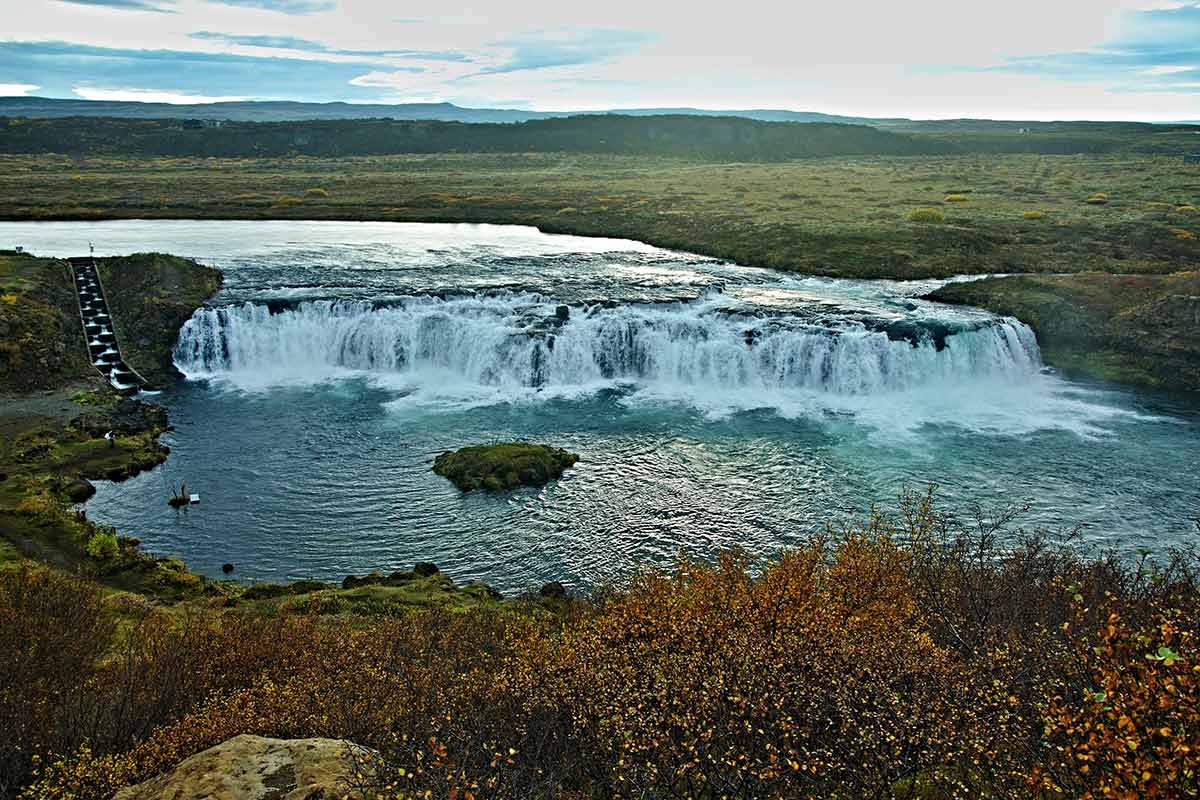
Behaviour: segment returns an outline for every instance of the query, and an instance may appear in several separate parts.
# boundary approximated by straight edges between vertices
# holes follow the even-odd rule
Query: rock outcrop
[[[578,455],[559,448],[521,442],[511,442],[461,448],[456,451],[443,453],[434,459],[433,472],[449,479],[461,490],[483,489],[493,491],[516,488],[520,486],[540,486],[561,477],[564,471],[578,461]]]
[[[317,800],[362,796],[355,791],[366,750],[346,741],[320,738],[284,740],[248,735],[241,735],[186,759],[171,771],[140,784],[122,789],[112,800],[190,800],[194,798],[217,800]]]
[[[155,386],[165,386],[179,376],[173,361],[173,350],[180,329],[198,307],[221,288],[222,274],[217,270],[180,257],[154,253],[140,253],[125,257],[97,259],[123,354],[130,365]]]
[[[977,306],[1019,319],[1031,326],[1037,335],[1046,362],[1067,372],[1168,390],[1200,392],[1200,272],[1191,271],[1164,275],[1117,275],[1097,273],[1051,276],[1021,275],[950,284],[930,294],[928,299]]]
[[[0,394],[20,394],[63,387],[98,376],[91,364],[80,320],[80,310],[68,262],[59,259],[39,258],[26,253],[0,250]],[[167,385],[176,375],[171,354],[180,328],[193,312],[220,288],[222,277],[220,271],[183,258],[156,254],[96,259],[123,355],[136,370],[155,385]]]

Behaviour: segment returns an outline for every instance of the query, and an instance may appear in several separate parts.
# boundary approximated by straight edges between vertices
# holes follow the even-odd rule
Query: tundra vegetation
[[[558,448],[523,442],[503,442],[493,444],[465,447],[456,451],[442,453],[435,458],[433,465],[434,472],[450,480],[461,490],[485,489],[491,491],[516,488],[520,486],[540,486],[558,478],[578,461],[578,455]]]
[[[1133,562],[1082,555],[1069,544],[1013,530],[1013,512],[978,513],[959,520],[939,510],[930,494],[904,495],[895,513],[879,514],[762,563],[731,552],[712,563],[681,562],[672,570],[650,571],[586,599],[560,600],[553,610],[529,600],[448,610],[261,612],[216,598],[168,607],[43,568],[21,565],[0,574],[0,666],[7,678],[0,700],[0,794],[39,799],[105,797],[237,734],[346,738],[378,752],[361,766],[363,796],[553,798],[611,797],[1178,798],[1200,794],[1199,559],[1192,551]]]
[[[551,232],[630,238],[743,263],[837,277],[932,278],[963,274],[1103,272],[1165,275],[1200,262],[1200,240],[1182,237],[1173,230],[1200,233],[1200,168],[1174,156],[1119,153],[1107,155],[981,154],[922,156],[872,155],[731,163],[710,159],[570,152],[452,153],[330,157],[159,157],[85,152],[78,155],[0,155],[0,218],[29,220],[151,218],[320,219],[515,223],[534,225]],[[942,213],[937,225],[910,213],[921,208]],[[1104,205],[1086,202],[1100,192],[1108,195]],[[969,202],[946,201],[957,194]]]

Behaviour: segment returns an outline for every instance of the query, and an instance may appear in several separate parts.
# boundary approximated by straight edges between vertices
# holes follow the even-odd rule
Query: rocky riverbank
[[[928,295],[929,300],[982,307],[995,313],[1017,317],[1031,326],[1037,334],[1045,362],[1068,373],[1175,391],[1200,392],[1200,272],[1188,271],[1165,275],[1118,275],[1095,273],[1054,276],[1021,275],[950,284]]]
[[[194,596],[204,589],[204,580],[188,571],[178,559],[150,557],[138,548],[138,541],[89,520],[80,507],[94,492],[90,479],[121,481],[164,462],[170,450],[158,440],[169,427],[166,409],[151,403],[120,397],[108,388],[90,364],[68,262],[9,251],[0,255],[0,435],[0,562],[32,558],[66,570],[88,573],[112,588],[137,590],[166,600]],[[100,260],[118,334],[138,369],[160,385],[170,381],[170,356],[181,322],[220,287],[219,271],[173,256],[146,254]]]

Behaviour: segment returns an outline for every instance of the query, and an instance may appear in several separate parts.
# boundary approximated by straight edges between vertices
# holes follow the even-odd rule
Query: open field
[[[1200,262],[1200,168],[1176,157],[1135,155],[1070,156],[998,155],[871,157],[801,160],[776,163],[718,163],[645,156],[528,153],[407,155],[339,158],[298,157],[262,159],[142,158],[0,155],[0,219],[214,218],[311,219],[484,222],[530,224],[554,232],[625,237],[757,265],[835,276],[910,278],[1001,272],[1063,272],[1170,273]]]

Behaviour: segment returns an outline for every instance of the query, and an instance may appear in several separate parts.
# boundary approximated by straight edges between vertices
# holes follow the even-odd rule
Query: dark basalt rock
[[[71,501],[75,503],[81,503],[86,501],[96,493],[95,487],[88,481],[81,478],[77,478],[67,483],[63,490],[64,495]]]
[[[434,564],[429,562],[419,562],[414,566],[413,573],[420,577],[428,577],[439,573],[440,571],[438,567]]]
[[[344,578],[341,584],[342,589],[352,589],[364,586],[382,584],[385,579],[383,575],[377,571],[364,576],[359,576],[349,575]]]
[[[169,426],[166,408],[132,398],[126,398],[110,409],[99,409],[86,412],[72,419],[68,426],[70,430],[87,438],[100,438],[110,430],[120,435],[131,435],[148,432],[161,432]]]
[[[561,599],[567,596],[566,590],[562,583],[558,581],[551,581],[543,585],[540,590],[541,597],[548,599]]]

